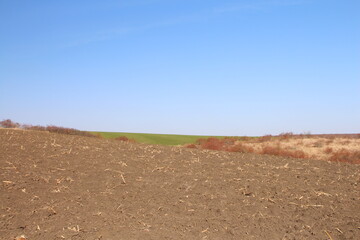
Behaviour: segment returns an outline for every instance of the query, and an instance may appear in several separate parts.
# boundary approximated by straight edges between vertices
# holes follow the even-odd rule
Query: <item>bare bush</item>
[[[282,140],[287,140],[295,136],[294,135],[292,132],[287,132],[279,134],[279,138]]]
[[[75,135],[85,136],[90,137],[100,137],[89,132],[78,130],[77,129],[60,127],[52,125],[46,127],[38,125],[35,126],[27,124],[21,124],[14,122],[9,119],[0,122],[0,126],[4,127],[5,128],[21,128],[26,130],[45,131],[62,134]]]
[[[37,126],[27,125],[23,125],[23,128],[29,130],[42,131],[46,131],[46,127],[38,125]]]
[[[272,140],[273,136],[271,135],[267,135],[260,137],[256,140],[259,142],[267,142]]]
[[[0,126],[4,128],[19,128],[20,126],[20,124],[12,121],[13,120],[7,119],[5,120],[4,120],[0,122]]]

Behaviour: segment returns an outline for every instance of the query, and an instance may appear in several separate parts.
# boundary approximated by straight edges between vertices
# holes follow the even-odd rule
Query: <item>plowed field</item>
[[[0,129],[0,239],[9,240],[24,234],[28,240],[77,239],[105,240],[134,239],[329,239],[337,240],[360,239],[360,165],[355,165],[315,160],[295,159],[260,155],[222,152],[128,143],[111,140],[20,130]]]

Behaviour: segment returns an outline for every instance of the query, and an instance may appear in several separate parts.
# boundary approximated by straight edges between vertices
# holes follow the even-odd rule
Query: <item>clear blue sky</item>
[[[87,130],[158,133],[221,135],[254,135],[275,134],[291,131],[295,133],[360,133],[360,0],[143,0],[102,0],[66,0],[62,1],[40,0],[31,1],[9,0],[0,0],[0,120],[9,118],[17,122],[44,125],[50,124]]]

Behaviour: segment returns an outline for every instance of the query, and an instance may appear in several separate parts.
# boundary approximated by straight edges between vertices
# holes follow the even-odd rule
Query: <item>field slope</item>
[[[360,165],[354,165],[322,161],[274,157],[262,155],[222,152],[167,146],[139,144],[87,137],[32,131],[0,129],[0,239],[9,240],[23,234],[30,240],[90,239],[122,240],[133,239],[308,239],[320,240],[331,239],[360,239]]]

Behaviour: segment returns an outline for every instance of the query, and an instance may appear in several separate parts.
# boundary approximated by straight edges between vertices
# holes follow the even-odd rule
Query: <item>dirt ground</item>
[[[155,146],[84,137],[32,131],[0,129],[0,239],[9,240],[24,234],[28,240],[75,239],[105,240],[134,239],[314,239],[331,240],[360,239],[360,165],[313,160],[295,159],[263,155],[221,152],[175,147]]]

